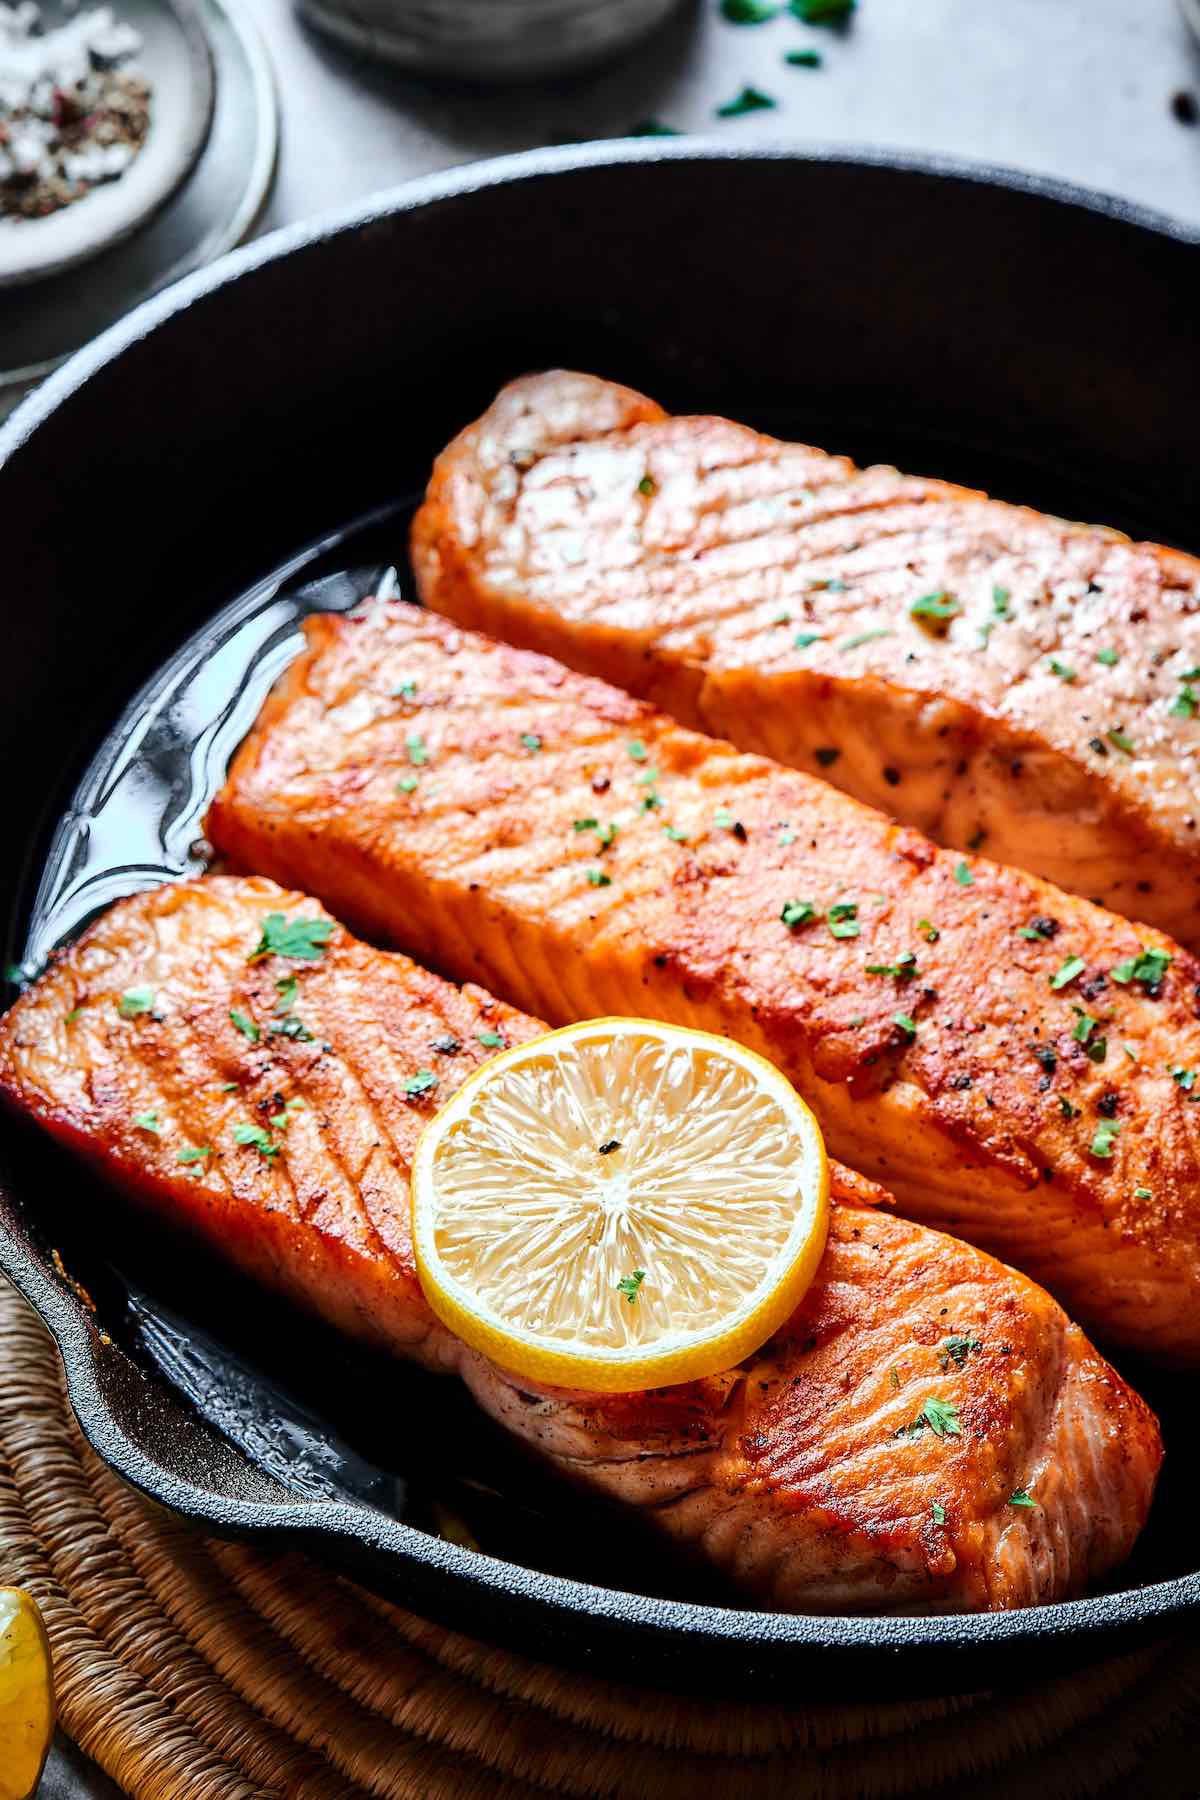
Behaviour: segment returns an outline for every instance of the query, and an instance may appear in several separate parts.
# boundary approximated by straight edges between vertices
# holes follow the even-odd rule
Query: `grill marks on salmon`
[[[1195,944],[1200,943],[1200,630],[1200,560],[1097,528],[1080,527],[961,488],[787,444],[716,417],[669,417],[645,396],[591,377],[558,371],[515,381],[440,457],[413,531],[413,563],[424,602],[464,624],[542,652],[653,701],[684,723],[813,773],[952,847],[976,847]]]
[[[269,698],[209,815],[208,834],[234,861],[318,893],[340,916],[460,979],[477,979],[555,1025],[602,1013],[642,1014],[725,1033],[768,1056],[816,1109],[833,1154],[890,1187],[907,1213],[1017,1263],[1110,1339],[1182,1363],[1200,1357],[1200,1022],[1196,1021],[1200,963],[1173,944],[1019,871],[945,851],[809,777],[692,732],[627,695],[540,656],[493,643],[401,602],[306,621],[307,646]]]
[[[712,1380],[648,1394],[599,1396],[520,1384],[446,1333],[424,1305],[410,1251],[407,1188],[410,1159],[422,1122],[500,1037],[519,1042],[543,1027],[475,988],[455,989],[398,955],[370,949],[335,927],[315,959],[253,955],[270,914],[292,921],[326,918],[315,902],[261,880],[211,877],[120,901],[23,996],[0,1025],[0,1093],[160,1217],[201,1237],[223,1257],[358,1337],[463,1378],[483,1408],[569,1479],[632,1509],[762,1603],[795,1610],[994,1611],[1076,1594],[1126,1556],[1147,1516],[1162,1449],[1154,1417],[1047,1295],[1023,1277],[969,1247],[861,1203],[887,1198],[850,1172],[834,1169],[835,1206],[826,1255],[802,1308],[754,1359]]]

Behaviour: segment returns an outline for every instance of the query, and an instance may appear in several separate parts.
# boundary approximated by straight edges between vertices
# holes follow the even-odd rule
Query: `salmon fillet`
[[[208,834],[237,863],[317,893],[342,918],[460,979],[474,978],[556,1025],[601,1013],[639,1014],[720,1031],[769,1057],[815,1108],[833,1154],[892,1189],[909,1215],[978,1244],[1024,1269],[1112,1341],[1185,1363],[1200,1360],[1200,962],[1148,928],[1139,928],[1019,871],[945,851],[814,779],[692,732],[623,693],[531,653],[496,644],[404,602],[306,621],[307,646],[270,696],[210,812]]]
[[[881,1196],[860,1178],[835,1169],[833,1226],[818,1277],[798,1313],[756,1357],[714,1379],[646,1394],[606,1396],[536,1387],[485,1362],[437,1323],[422,1298],[410,1249],[407,1179],[417,1134],[435,1105],[491,1052],[480,1040],[519,1042],[543,1027],[472,987],[458,990],[399,957],[358,944],[313,902],[261,879],[211,877],[120,901],[22,997],[0,1024],[0,1092],[162,1218],[188,1228],[234,1264],[356,1336],[464,1379],[482,1407],[570,1479],[631,1508],[754,1597],[775,1607],[823,1611],[1003,1609],[1072,1595],[1125,1557],[1145,1520],[1162,1451],[1154,1417],[1042,1290],[976,1250],[861,1204]],[[268,939],[286,950],[298,920],[309,954],[253,954]]]
[[[465,624],[559,659],[649,699],[685,723],[824,778],[951,847],[974,847],[1200,945],[1200,686],[1200,563],[1195,558],[987,499],[983,494],[787,444],[716,417],[670,417],[642,394],[587,376],[555,371],[514,382],[440,457],[413,532],[413,562],[424,602]]]

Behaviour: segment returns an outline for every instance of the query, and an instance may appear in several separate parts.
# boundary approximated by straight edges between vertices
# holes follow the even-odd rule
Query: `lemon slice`
[[[53,1732],[55,1709],[50,1647],[38,1607],[30,1595],[20,1589],[0,1589],[0,1800],[30,1800],[38,1785]]]
[[[798,1305],[818,1266],[827,1232],[829,1175],[822,1136],[810,1109],[773,1065],[732,1042],[706,1033],[638,1019],[612,1018],[570,1026],[504,1052],[477,1070],[427,1126],[417,1147],[412,1178],[413,1234],[418,1273],[431,1308],[458,1336],[506,1369],[548,1384],[607,1391],[632,1391],[690,1381],[730,1367],[762,1345]]]

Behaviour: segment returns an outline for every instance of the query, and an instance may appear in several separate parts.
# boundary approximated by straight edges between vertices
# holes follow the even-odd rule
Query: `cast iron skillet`
[[[681,410],[718,410],[852,453],[992,487],[998,494],[1200,550],[1196,321],[1200,314],[1200,256],[1194,236],[1164,218],[1010,173],[842,153],[684,143],[602,144],[506,159],[422,181],[354,211],[273,236],[149,302],[52,376],[0,433],[0,519],[8,584],[0,712],[11,850],[0,878],[0,904],[21,947],[30,882],[81,765],[140,682],[216,607],[304,543],[423,483],[432,453],[515,372],[562,363],[628,381]],[[140,1290],[125,1272],[119,1216],[76,1171],[8,1125],[0,1135],[0,1264],[39,1311],[61,1348],[75,1411],[100,1455],[142,1490],[210,1530],[309,1550],[429,1615],[539,1656],[682,1687],[757,1694],[874,1683],[893,1696],[1029,1681],[1181,1626],[1200,1611],[1186,1386],[1122,1362],[1167,1422],[1169,1472],[1146,1546],[1114,1592],[1018,1615],[932,1619],[795,1618],[622,1590],[621,1564],[599,1558],[605,1587],[459,1549],[349,1492],[338,1498],[228,1441],[166,1381],[127,1322]],[[418,1467],[470,1451],[470,1426],[414,1394],[405,1371],[374,1371],[363,1390]],[[174,1348],[214,1369],[247,1310],[235,1285],[214,1280],[179,1326]],[[318,1331],[263,1311],[284,1359],[328,1370],[338,1355]],[[50,1242],[97,1296],[98,1322],[53,1269]],[[321,1402],[304,1414],[311,1448],[340,1429]],[[167,1260],[154,1237],[145,1282]]]

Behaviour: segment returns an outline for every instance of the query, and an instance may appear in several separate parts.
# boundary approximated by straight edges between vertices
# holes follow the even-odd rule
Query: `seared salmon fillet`
[[[888,1186],[911,1216],[979,1244],[1027,1271],[1111,1340],[1185,1363],[1200,1359],[1200,962],[1174,945],[1020,871],[946,851],[810,777],[689,731],[626,694],[541,657],[467,633],[422,609],[396,602],[306,621],[307,646],[270,696],[210,812],[208,834],[237,863],[317,893],[346,921],[558,1024],[602,1013],[640,1014],[723,1032],[772,1059],[814,1107],[834,1155]]]
[[[357,943],[312,901],[260,879],[210,878],[120,901],[23,996],[0,1024],[0,1092],[165,1220],[190,1229],[233,1263],[359,1337],[463,1378],[483,1408],[572,1480],[625,1505],[731,1578],[746,1595],[776,1607],[822,1611],[1003,1609],[1072,1595],[1126,1556],[1146,1517],[1162,1450],[1154,1417],[1042,1290],[976,1250],[872,1209],[880,1194],[860,1178],[835,1168],[833,1226],[816,1282],[788,1326],[747,1363],[711,1380],[646,1394],[607,1396],[530,1387],[471,1352],[433,1319],[418,1286],[410,1247],[407,1178],[417,1135],[436,1104],[501,1041],[525,1040],[543,1027],[473,988],[456,989],[398,956]]]
[[[594,377],[558,371],[515,381],[440,457],[413,532],[414,565],[423,600],[461,623],[556,657],[652,701],[687,724],[822,777],[951,847],[973,846],[1200,946],[1200,686],[1200,560],[991,500],[979,493],[785,443],[716,417],[670,417],[644,396]]]

